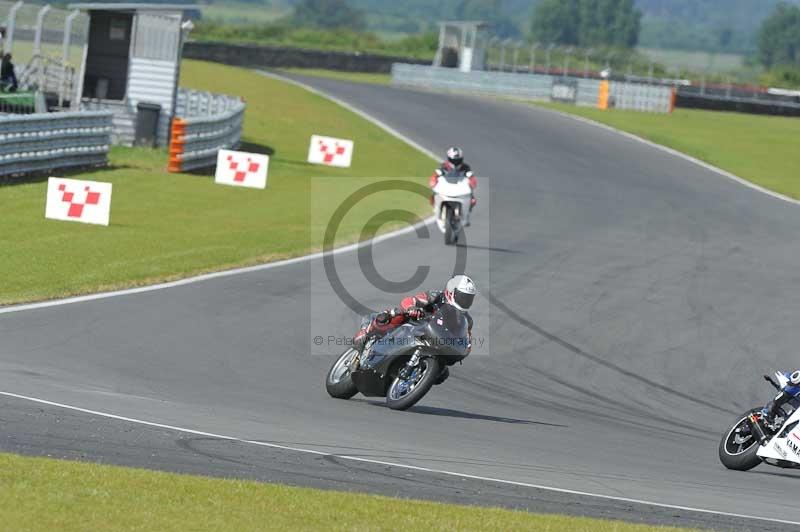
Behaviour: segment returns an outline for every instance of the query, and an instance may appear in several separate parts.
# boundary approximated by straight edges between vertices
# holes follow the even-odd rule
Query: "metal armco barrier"
[[[574,102],[578,105],[605,108],[614,108],[666,113],[674,108],[674,91],[672,87],[626,82],[611,82],[588,78],[566,77],[536,74],[483,71],[462,72],[456,69],[402,64],[394,64],[392,71],[392,82],[396,85],[504,96],[536,100],[557,100]]]
[[[180,172],[213,166],[216,162],[218,150],[236,148],[240,141],[245,108],[245,103],[238,98],[193,91],[181,91],[177,105],[178,115],[173,119],[171,132],[168,171],[173,172]]]
[[[462,72],[456,69],[396,63],[392,67],[392,83],[397,85],[463,92],[470,92],[484,94],[513,96],[531,99],[545,100],[550,98],[555,77],[547,75],[524,75],[509,73],[480,71]]]
[[[0,176],[12,176],[74,167],[99,166],[107,164],[110,139],[112,113],[105,111],[92,112],[46,113],[37,114],[0,116]]]

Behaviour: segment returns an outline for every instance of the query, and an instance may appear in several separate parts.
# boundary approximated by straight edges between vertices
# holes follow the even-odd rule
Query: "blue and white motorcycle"
[[[763,418],[761,408],[756,408],[742,414],[729,430],[724,435],[719,446],[719,457],[723,465],[728,469],[744,471],[752,469],[763,462],[781,468],[800,468],[800,408],[797,400],[793,399],[782,406],[772,423],[768,423]],[[783,390],[789,383],[789,378],[778,371],[775,375],[777,381],[765,374],[764,378],[778,390]]]

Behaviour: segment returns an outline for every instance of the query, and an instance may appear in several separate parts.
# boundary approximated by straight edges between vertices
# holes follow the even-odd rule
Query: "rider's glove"
[[[395,309],[388,309],[378,314],[375,319],[375,322],[380,325],[386,325],[396,316]]]
[[[419,320],[423,318],[425,314],[423,310],[419,308],[410,308],[405,311],[405,315],[409,320],[413,320],[415,321]]]

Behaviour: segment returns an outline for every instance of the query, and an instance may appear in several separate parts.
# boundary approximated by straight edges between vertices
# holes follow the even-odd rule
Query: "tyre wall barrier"
[[[61,113],[42,113],[23,115],[0,115],[0,176],[16,176],[75,167],[103,166],[107,164],[112,124],[112,113],[108,111],[84,111]]]
[[[305,49],[292,47],[202,42],[191,41],[184,44],[183,58],[217,62],[235,66],[283,68],[314,68],[356,72],[379,73],[389,73],[394,62],[430,65],[431,61],[356,52],[347,52]]]
[[[800,117],[800,104],[789,101],[777,101],[773,99],[762,99],[751,97],[723,96],[711,94],[703,94],[679,90],[677,96],[676,103],[677,107],[722,111],[739,112],[753,114]]]
[[[217,152],[221,149],[235,149],[240,143],[245,108],[245,104],[240,98],[224,95],[217,95],[205,92],[181,90],[179,94],[176,116],[172,122],[170,141],[168,171],[173,172],[180,172],[215,166],[217,158]]]

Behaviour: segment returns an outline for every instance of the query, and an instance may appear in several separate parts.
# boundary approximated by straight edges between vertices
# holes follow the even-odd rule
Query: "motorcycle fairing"
[[[472,190],[469,184],[469,179],[465,176],[453,176],[447,175],[439,178],[437,184],[433,187],[434,197],[434,212],[436,216],[437,225],[443,233],[445,229],[442,217],[442,211],[444,203],[452,203],[460,205],[460,216],[463,224],[469,223],[470,209],[470,204],[472,196]]]
[[[391,382],[389,374],[395,364],[402,359],[403,363],[412,356],[417,349],[426,347],[430,349],[429,343],[433,342],[437,355],[450,365],[465,358],[469,352],[469,341],[468,322],[464,313],[447,304],[441,306],[432,316],[425,321],[417,323],[405,323],[374,343],[370,351],[362,354],[359,368],[350,375],[358,390],[365,396],[384,396]]]
[[[460,311],[451,305],[447,304],[441,306],[437,311],[424,325],[423,335],[429,339],[436,339],[439,353],[448,357],[448,364],[454,363],[466,357],[470,352],[469,324],[464,312]]]
[[[415,334],[418,324],[406,323],[397,328],[375,342],[369,352],[363,354],[358,370],[352,372],[351,377],[361,393],[366,396],[385,396],[389,384],[387,376],[393,364],[400,357],[410,357],[418,346],[422,345]]]
[[[772,461],[785,462],[789,462],[794,466],[800,467],[800,410],[795,410],[788,418],[783,425],[780,430],[767,444],[760,447],[756,454],[761,458]]]

